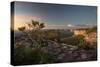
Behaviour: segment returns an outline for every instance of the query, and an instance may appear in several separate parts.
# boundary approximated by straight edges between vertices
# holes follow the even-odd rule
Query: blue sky
[[[30,19],[38,20],[47,24],[48,25],[66,25],[71,24],[75,25],[80,24],[97,24],[97,10],[96,6],[80,6],[66,5],[50,4],[33,3],[29,2],[31,3],[23,2],[15,2],[15,15],[17,19],[17,20],[20,19],[18,20],[20,21],[16,21],[16,23],[24,23],[24,22],[28,23],[28,22],[32,20]]]

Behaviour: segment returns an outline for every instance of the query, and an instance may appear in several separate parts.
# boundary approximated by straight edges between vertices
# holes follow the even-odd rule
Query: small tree
[[[40,23],[39,21],[32,20],[31,23],[29,23],[27,24],[30,31],[28,31],[30,32],[26,31],[26,27],[25,26],[23,27],[18,28],[18,30],[22,32],[27,35],[29,39],[30,39],[32,43],[31,47],[33,47],[34,42],[35,44],[35,46],[39,47],[40,46],[38,41],[37,43],[36,40],[33,39],[33,35],[32,37],[31,35],[33,34],[45,27],[45,24],[44,23]],[[40,40],[39,37],[35,37],[34,35],[35,38],[39,38],[37,40],[39,39]],[[32,33],[31,34],[31,32],[32,32]],[[40,42],[41,42],[42,41],[40,41]],[[36,46],[36,44],[37,44],[37,45]]]
[[[31,23],[28,24],[29,29],[35,30],[39,30],[45,27],[45,24],[43,23],[38,22],[40,21],[36,21],[32,20]]]
[[[24,31],[25,29],[25,27],[21,27],[17,29],[20,31]]]
[[[38,22],[40,21],[36,21],[32,20],[31,23],[27,24],[30,31],[27,31],[25,26],[24,28],[24,26],[17,29],[27,35],[29,39],[30,39],[32,43],[31,47],[27,47],[23,45],[21,46],[19,46],[16,48],[15,49],[16,52],[14,57],[16,58],[14,62],[17,64],[15,65],[24,64],[35,64],[46,63],[50,63],[54,62],[54,60],[52,56],[47,52],[48,53],[41,51],[42,44],[44,44],[40,42],[43,40],[39,39],[43,37],[36,37],[36,39],[33,38],[35,35],[32,36],[32,34],[36,33],[38,36],[40,34],[39,31],[40,30],[44,28],[45,26],[45,24],[43,23]],[[34,47],[33,46],[34,43],[36,43]],[[37,41],[38,40],[40,41]]]

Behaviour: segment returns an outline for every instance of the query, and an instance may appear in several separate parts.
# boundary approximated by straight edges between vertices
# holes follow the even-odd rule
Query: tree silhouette
[[[25,29],[25,27],[21,27],[17,29],[20,31],[24,31]]]
[[[27,27],[24,26],[17,29],[22,32],[24,32],[22,33],[26,35],[24,36],[28,36],[23,38],[27,38],[31,40],[30,41],[33,43],[29,46],[31,47],[26,47],[26,46],[22,44],[21,47],[19,44],[18,47],[15,48],[15,52],[16,50],[15,54],[14,58],[15,57],[14,63],[15,61],[16,65],[25,64],[35,64],[46,63],[50,63],[54,62],[54,59],[51,58],[53,58],[52,55],[51,55],[48,53],[41,51],[41,47],[43,46],[43,40],[41,39],[43,39],[40,35],[42,34],[38,32],[40,31],[38,30],[40,30],[45,27],[45,24],[43,23],[38,22],[40,21],[36,21],[32,20],[31,23],[26,24],[28,25],[28,29],[29,29],[27,32],[26,28],[27,30]],[[39,35],[39,37],[35,37],[37,36],[35,34]],[[40,32],[42,32],[41,30]]]
[[[32,20],[31,23],[28,24],[29,29],[35,30],[39,30],[45,27],[45,24],[43,23],[38,22],[40,21],[36,21]]]
[[[38,31],[45,27],[45,24],[44,23],[40,23],[39,21],[32,20],[31,23],[29,23],[27,24],[30,31],[26,31],[26,27],[24,26],[17,29],[27,35],[29,39],[30,39],[32,43],[31,47],[33,47],[34,42],[36,47],[38,44],[38,48],[40,46],[38,42],[36,42],[36,40],[34,40],[32,34],[36,33],[37,31],[40,32]],[[40,37],[38,37],[34,36],[35,39],[37,38],[39,38],[37,40],[40,40],[42,38]],[[31,32],[32,32],[32,33],[31,34]],[[41,42],[42,41],[40,41],[40,42]]]

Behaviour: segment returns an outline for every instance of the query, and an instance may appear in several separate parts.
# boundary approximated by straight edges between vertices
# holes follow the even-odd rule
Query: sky
[[[92,24],[93,25],[97,24],[97,7],[95,6],[85,6],[73,5],[75,6],[71,5],[63,5],[59,4],[61,5],[55,4],[47,4],[35,3],[27,2],[29,3],[25,2],[15,2],[14,9],[15,9],[14,14],[14,24],[15,22],[14,26],[16,30],[19,27],[26,25],[26,24],[31,22],[32,19],[35,20],[42,22],[46,24],[46,28],[60,28],[58,27],[63,28],[67,26],[78,25]]]

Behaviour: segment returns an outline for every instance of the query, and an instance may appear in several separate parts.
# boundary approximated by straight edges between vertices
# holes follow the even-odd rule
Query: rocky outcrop
[[[70,62],[79,61],[83,61],[96,60],[97,58],[97,50],[95,49],[86,50],[78,48],[77,46],[74,46],[62,43],[58,43],[54,41],[48,40],[45,41],[45,46],[43,46],[41,47],[41,51],[46,52],[44,53],[48,53],[54,57],[56,62],[61,62],[59,63],[64,62]],[[29,41],[31,40],[21,40],[23,39],[19,40],[19,42],[17,43],[23,42],[23,43],[26,47],[30,47],[31,44],[33,44]]]
[[[57,43],[53,41],[48,41],[48,46],[41,48],[42,51],[47,52],[55,57],[56,62],[68,62],[79,61],[83,61],[96,60],[97,56],[96,52],[98,52],[94,49],[90,50],[87,50],[81,49],[76,46],[69,45],[62,43]]]

